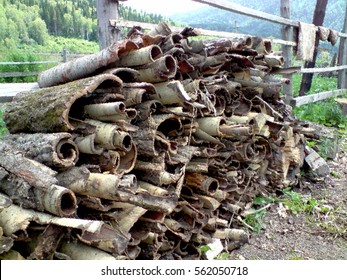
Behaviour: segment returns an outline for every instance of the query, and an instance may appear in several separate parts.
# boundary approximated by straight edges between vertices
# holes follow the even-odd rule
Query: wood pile
[[[187,39],[195,34],[193,29],[187,28],[175,34],[164,23],[147,33],[142,33],[140,28],[134,27],[125,39],[100,52],[62,64],[43,73],[39,78],[41,89],[17,96],[8,107],[3,117],[10,134],[0,141],[0,237],[1,258],[55,259],[203,259],[199,247],[220,239],[225,250],[230,251],[247,242],[248,234],[240,228],[240,222],[251,206],[253,198],[296,183],[304,160],[304,136],[280,96],[281,86],[288,81],[274,76],[270,72],[283,65],[283,56],[271,51],[271,43],[258,38],[233,38],[205,41]]]

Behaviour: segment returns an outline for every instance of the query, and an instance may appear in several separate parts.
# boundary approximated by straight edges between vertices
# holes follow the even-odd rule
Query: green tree
[[[28,30],[29,36],[39,44],[41,45],[45,45],[48,42],[49,38],[48,31],[45,23],[42,19],[38,18],[36,18],[29,26]]]

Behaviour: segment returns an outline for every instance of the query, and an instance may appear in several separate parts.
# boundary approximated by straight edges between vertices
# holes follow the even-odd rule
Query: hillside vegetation
[[[212,7],[207,6],[192,12],[180,14],[174,14],[170,16],[175,21],[195,27],[216,30],[227,31],[231,32],[235,31],[242,33],[266,37],[273,36],[277,37],[280,36],[280,29],[281,25],[233,13]],[[346,0],[329,0],[327,8],[324,26],[338,30],[342,30],[343,21],[346,8]],[[313,14],[316,2],[316,0],[290,0],[291,10],[291,18],[297,20],[305,22],[312,22]],[[229,2],[237,3],[250,8],[276,15],[280,15],[280,0],[269,0],[265,1],[261,0],[248,1],[240,0],[233,0]]]
[[[21,45],[48,45],[52,36],[57,36],[71,38],[77,38],[97,42],[97,27],[96,0],[4,0],[0,0],[0,44],[6,48],[15,48]],[[144,22],[157,23],[168,20],[160,15],[149,14],[142,12],[140,13],[130,8],[120,5],[119,10],[120,14],[124,19]]]

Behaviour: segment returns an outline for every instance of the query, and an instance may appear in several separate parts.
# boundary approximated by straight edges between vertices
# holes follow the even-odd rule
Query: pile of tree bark
[[[127,39],[120,41],[101,51],[57,66],[41,74],[38,81],[41,89],[17,96],[7,107],[4,120],[10,133],[0,141],[0,253],[2,258],[53,259],[198,259],[203,258],[199,247],[219,239],[227,252],[248,242],[248,234],[239,227],[252,205],[253,198],[295,184],[298,180],[305,156],[303,128],[292,119],[290,110],[280,98],[281,86],[288,81],[270,74],[283,64],[283,56],[272,51],[270,42],[257,38],[231,38],[207,41],[193,40],[194,29],[186,28],[175,34],[164,24],[159,24],[155,29],[145,34],[135,26],[129,33]]]

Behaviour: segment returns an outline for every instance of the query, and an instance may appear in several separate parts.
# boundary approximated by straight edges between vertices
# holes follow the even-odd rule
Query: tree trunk
[[[313,19],[313,24],[317,26],[322,26],[324,21],[327,4],[328,0],[317,0]],[[302,96],[306,94],[311,88],[312,81],[313,77],[313,73],[306,73],[302,75],[302,81],[300,87],[299,96]],[[305,62],[304,68],[314,68],[315,66],[317,56],[318,52],[319,40],[318,35],[316,35],[315,48],[312,62]]]
[[[286,103],[289,104],[291,99],[293,98],[292,79],[292,75],[284,75],[284,77],[290,80],[289,84],[283,86],[283,90],[285,98]],[[292,66],[292,50],[291,46],[283,45],[282,46],[282,50],[284,58],[285,56],[285,61],[284,65],[287,69],[288,68]],[[282,17],[290,19],[290,0],[281,0],[281,15]],[[292,37],[292,27],[288,25],[284,25],[281,30],[282,34],[282,39],[286,41],[290,41]]]
[[[100,50],[105,49],[113,43],[118,41],[120,37],[120,32],[117,28],[110,25],[110,20],[116,20],[119,18],[119,14],[118,9],[119,1],[113,0],[97,0],[96,4],[98,23],[98,28],[99,44]]]
[[[341,37],[340,36],[340,41],[338,59],[338,64],[341,65],[347,65],[347,38]],[[347,88],[347,71],[346,69],[338,72],[338,88],[344,89],[342,88]],[[342,32],[347,33],[347,5],[346,7],[345,16],[343,29]]]

